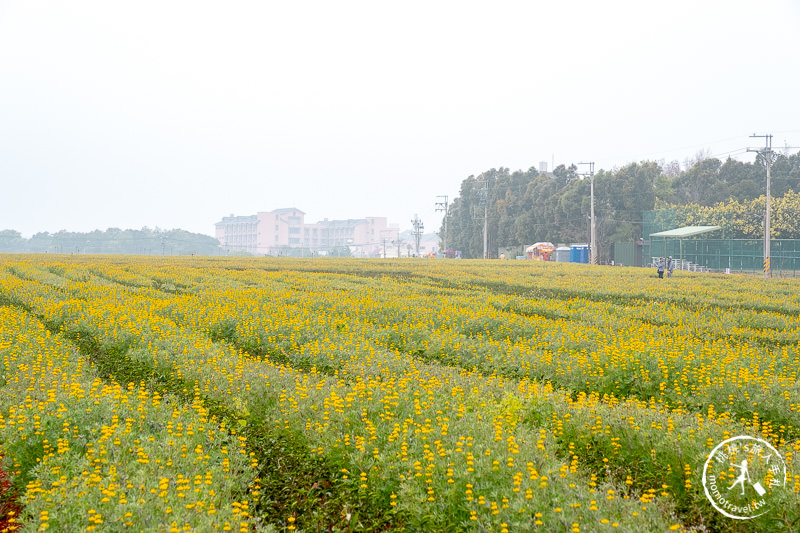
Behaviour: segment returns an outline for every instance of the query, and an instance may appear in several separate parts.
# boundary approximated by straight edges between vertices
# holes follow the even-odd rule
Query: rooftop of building
[[[231,214],[230,216],[224,217],[218,222],[215,224],[218,225],[228,223],[246,223],[257,222],[257,215],[242,215],[238,216]]]

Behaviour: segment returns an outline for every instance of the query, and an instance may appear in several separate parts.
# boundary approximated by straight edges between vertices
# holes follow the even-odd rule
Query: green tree
[[[660,207],[676,207],[676,225],[710,224],[723,226],[725,237],[759,238],[763,229],[765,162],[761,156],[753,163],[744,163],[728,158],[724,163],[701,152],[691,162],[691,166],[682,172],[676,162],[669,163],[666,174],[656,162],[633,163],[611,171],[600,170],[595,176],[595,209],[601,261],[609,261],[610,243],[627,242],[642,237],[642,213]],[[477,176],[470,176],[462,182],[459,196],[453,201],[448,218],[448,246],[461,251],[464,257],[483,257],[483,182],[489,182],[488,207],[489,248],[494,252],[500,246],[519,246],[542,240],[565,244],[589,241],[590,186],[588,180],[580,176],[575,165],[558,165],[551,174],[541,174],[534,170],[509,172],[507,168],[491,169]],[[773,196],[784,198],[773,203],[773,234],[784,238],[798,233],[791,222],[798,219],[792,191],[800,190],[800,154],[790,156],[776,155],[772,166]]]
[[[720,179],[726,182],[728,186],[730,197],[737,200],[742,201],[758,197],[764,190],[763,182],[765,179],[765,171],[762,177],[760,168],[750,163],[744,163],[728,158],[719,170],[719,175]]]
[[[2,230],[0,233],[0,252],[21,252],[25,251],[25,241],[22,237],[21,233],[15,230]]]
[[[730,197],[730,190],[727,184],[720,178],[719,173],[722,164],[718,159],[710,158],[698,162],[679,176],[676,180],[676,191],[679,203],[709,205],[726,200]]]
[[[777,196],[783,196],[790,191],[800,192],[800,152],[790,156],[778,155],[774,161],[771,170],[771,194]],[[760,172],[761,176],[760,182],[765,183],[766,170],[764,169]],[[763,186],[759,192],[763,194],[765,190]]]

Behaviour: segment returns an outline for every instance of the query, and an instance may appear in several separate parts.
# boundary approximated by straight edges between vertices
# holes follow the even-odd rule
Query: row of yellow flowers
[[[758,432],[779,445],[790,464],[797,450],[795,418],[797,353],[790,340],[798,333],[790,297],[775,296],[768,309],[746,308],[727,314],[719,311],[746,304],[734,291],[716,293],[697,278],[692,303],[626,268],[621,280],[591,278],[585,271],[476,264],[375,263],[289,262],[200,260],[165,263],[110,259],[100,262],[18,262],[8,265],[2,288],[7,298],[69,333],[94,335],[101,347],[125,346],[125,356],[195,386],[200,396],[237,406],[243,422],[302,435],[312,452],[340,469],[335,483],[349,485],[384,506],[409,528],[448,527],[524,530],[532,528],[662,530],[676,524],[675,502],[703,507],[697,475],[709,449],[736,430]],[[763,323],[788,342],[765,343],[776,336],[756,328]],[[302,516],[283,522],[286,528],[302,527]],[[757,410],[771,399],[766,420]],[[742,389],[731,399],[719,391]],[[684,510],[684,521],[697,516]]]
[[[48,330],[39,320],[14,306],[0,306],[0,360],[2,367],[0,430],[4,464],[20,493],[24,515],[5,517],[13,530],[90,531],[129,530],[168,531],[248,531],[254,522],[248,514],[248,503],[258,483],[249,470],[250,458],[242,453],[242,443],[219,426],[200,405],[186,404],[154,393],[137,383],[122,384],[98,379],[89,363],[66,339]],[[0,272],[4,289],[10,281]]]

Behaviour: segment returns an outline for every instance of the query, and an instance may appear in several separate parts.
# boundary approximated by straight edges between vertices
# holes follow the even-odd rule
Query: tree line
[[[139,230],[111,228],[104,231],[97,230],[90,232],[76,232],[60,231],[56,233],[40,232],[29,238],[23,238],[20,232],[13,230],[0,230],[0,252],[84,254],[128,254],[151,255],[218,255],[222,253],[217,239],[203,234],[194,233],[179,229],[166,230],[145,228]]]
[[[607,171],[602,169],[594,175],[596,229],[601,261],[610,261],[610,243],[634,241],[643,238],[642,212],[665,208],[676,208],[680,225],[723,225],[725,238],[756,238],[762,223],[766,175],[766,161],[760,153],[753,163],[700,157],[684,170],[675,162],[669,163],[646,161]],[[487,221],[490,256],[495,256],[499,248],[526,245],[539,241],[568,244],[589,242],[590,222],[590,179],[574,165],[559,165],[550,173],[540,173],[534,168],[514,171],[504,168],[492,169],[462,181],[458,197],[453,200],[447,215],[447,249],[460,250],[463,258],[478,258],[483,256],[484,213]],[[793,193],[800,190],[800,154],[789,155],[773,153],[771,167],[771,196],[786,200],[775,200],[772,220],[773,228],[778,220],[781,230],[774,238],[800,238],[794,215],[798,198]],[[443,221],[440,238],[445,234]],[[744,217],[748,223],[736,222]]]

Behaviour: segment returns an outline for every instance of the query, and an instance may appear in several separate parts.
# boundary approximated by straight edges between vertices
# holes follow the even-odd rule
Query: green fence
[[[613,256],[614,264],[618,266],[635,266],[639,267],[643,266],[642,247],[641,243],[631,242],[618,242],[613,244]]]
[[[671,256],[682,261],[681,266],[694,270],[707,270],[719,272],[759,272],[763,270],[764,248],[764,239],[729,239],[689,238],[680,240],[673,238],[650,237],[651,234],[676,228],[676,212],[672,209],[666,209],[643,212],[643,236],[644,240],[642,265],[653,266],[653,258]],[[771,269],[774,273],[795,276],[800,275],[800,240],[786,239],[771,239],[770,254]]]
[[[763,240],[755,239],[679,239],[651,237],[650,241],[645,241],[643,253],[648,266],[652,266],[653,258],[670,256],[689,265],[689,269],[702,271],[707,270],[721,272],[728,270],[732,272],[757,272],[763,270]],[[771,241],[771,270],[776,273],[796,276],[800,273],[800,240],[775,239]]]

